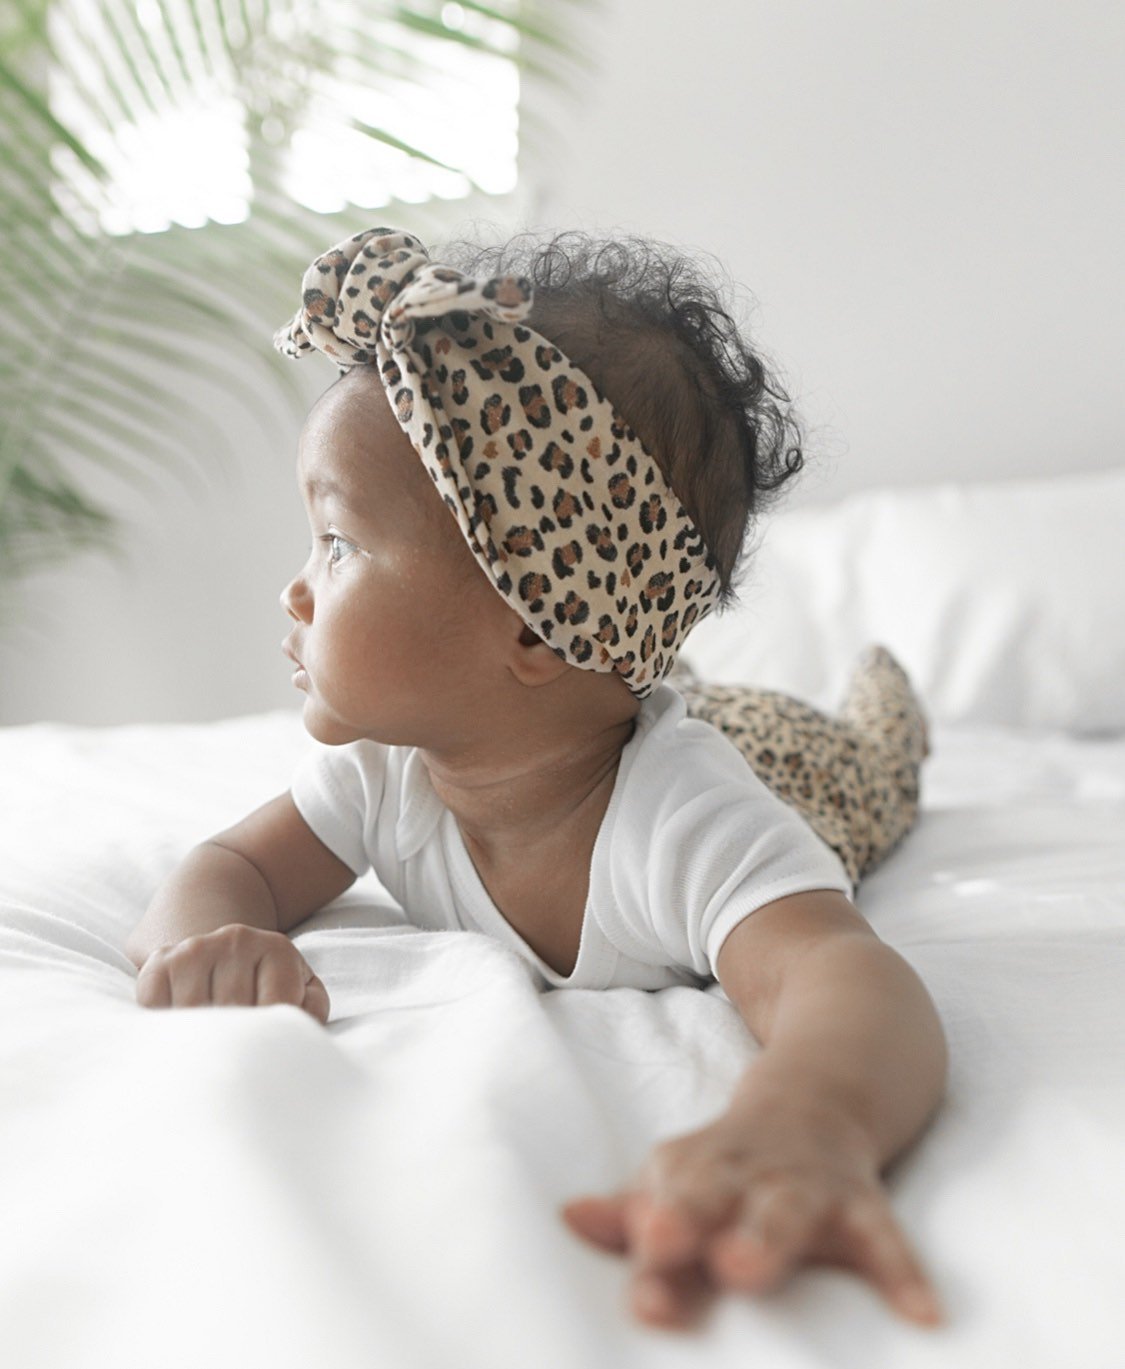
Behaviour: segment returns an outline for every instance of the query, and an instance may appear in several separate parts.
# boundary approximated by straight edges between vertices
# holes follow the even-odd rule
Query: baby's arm
[[[635,1308],[644,1319],[670,1324],[692,1319],[715,1285],[757,1294],[780,1286],[806,1261],[842,1264],[870,1280],[903,1315],[930,1325],[940,1317],[932,1289],[899,1228],[879,1172],[917,1136],[938,1106],[945,1087],[949,1057],[940,1021],[924,985],[909,965],[877,937],[842,893],[820,890],[779,899],[744,919],[726,939],[717,958],[717,978],[763,1048],[740,1080],[726,1113],[706,1128],[658,1145],[633,1186],[610,1198],[580,1199],[563,1212],[579,1235],[632,1258]]]
[[[327,996],[320,985],[314,1007],[302,1001],[314,977],[286,934],[297,924],[351,886],[356,874],[314,835],[286,791],[241,821],[195,847],[157,889],[144,916],[127,938],[125,951],[140,971],[136,996],[146,1006],[185,1006],[203,1003],[241,1003],[294,1002],[327,1019]]]

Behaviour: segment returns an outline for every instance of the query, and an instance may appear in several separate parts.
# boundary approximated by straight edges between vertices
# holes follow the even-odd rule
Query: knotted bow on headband
[[[302,278],[302,308],[272,339],[277,350],[295,358],[318,348],[346,371],[356,365],[376,365],[392,409],[490,581],[533,631],[570,665],[603,673],[617,671],[637,698],[647,697],[670,670],[690,629],[715,607],[721,580],[702,537],[637,435],[588,377],[549,340],[519,322],[532,308],[531,280],[507,275],[477,281],[450,267],[433,263],[417,237],[385,226],[354,235],[315,259]]]

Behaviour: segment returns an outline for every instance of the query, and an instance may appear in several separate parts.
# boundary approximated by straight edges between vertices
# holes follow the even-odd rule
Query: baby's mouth
[[[283,653],[293,662],[296,668],[293,673],[292,682],[296,687],[307,688],[310,682],[307,670],[290,646],[287,638],[281,645]]]

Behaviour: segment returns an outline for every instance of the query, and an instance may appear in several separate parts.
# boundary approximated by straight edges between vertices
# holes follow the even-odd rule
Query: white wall
[[[871,485],[1013,477],[1109,467],[1125,459],[1122,146],[1125,142],[1125,10],[1108,3],[987,0],[892,4],[884,0],[715,0],[689,9],[666,0],[612,0],[584,22],[598,59],[568,98],[529,85],[526,98],[558,128],[555,154],[526,170],[532,207],[519,224],[644,233],[715,255],[739,285],[752,334],[778,362],[811,432],[809,469],[788,503],[822,502]],[[170,481],[160,502],[119,496],[129,516],[144,520],[127,544],[132,570],[82,557],[26,584],[23,621],[0,639],[0,720],[100,723],[207,719],[296,704],[279,647],[286,626],[276,596],[304,555],[307,534],[292,476],[298,424],[268,435],[247,429],[243,469],[192,495]],[[335,377],[307,358],[310,399]]]
[[[673,0],[616,0],[599,26],[602,72],[592,74],[576,112],[560,120],[559,153],[535,209],[545,221],[641,231],[715,254],[757,301],[752,330],[783,365],[814,432],[818,469],[798,497],[818,501],[878,483],[908,484],[1106,467],[1125,460],[1123,386],[1125,295],[1125,8],[1098,0],[1061,5],[1045,0],[730,0],[685,6]]]

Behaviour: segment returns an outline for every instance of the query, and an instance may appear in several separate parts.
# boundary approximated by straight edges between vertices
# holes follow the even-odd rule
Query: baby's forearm
[[[801,958],[785,978],[763,1049],[740,1080],[730,1106],[730,1113],[804,1099],[842,1107],[868,1135],[880,1169],[918,1135],[941,1101],[947,1080],[948,1052],[938,1013],[920,978],[901,956],[874,937],[849,936],[830,939]]]
[[[278,913],[270,888],[253,864],[234,851],[212,842],[205,842],[191,851],[158,888],[144,915],[128,937],[124,951],[139,968],[156,947],[214,931],[233,922],[272,931],[279,931]]]

